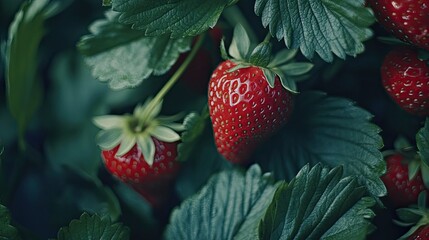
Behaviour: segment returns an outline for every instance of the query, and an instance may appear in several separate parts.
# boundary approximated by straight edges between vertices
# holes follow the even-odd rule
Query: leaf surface
[[[133,28],[141,30],[148,36],[158,36],[166,34],[174,38],[179,38],[191,36],[195,36],[209,29],[214,27],[224,9],[230,4],[234,4],[235,0],[212,0],[208,1],[194,0],[183,0],[179,1],[161,0],[154,1],[150,0],[112,0],[112,10],[122,13],[118,21],[127,24],[133,24]]]
[[[373,196],[380,197],[386,195],[386,189],[380,177],[385,171],[386,166],[380,149],[383,145],[379,127],[370,122],[372,115],[349,100],[336,97],[330,97],[321,92],[303,92],[297,96],[293,115],[286,127],[276,136],[266,144],[265,148],[260,151],[258,159],[265,159],[260,163],[275,174],[278,179],[291,179],[299,170],[303,166],[308,163],[316,163],[321,162],[331,167],[343,165],[345,175],[353,175],[358,177],[360,183],[364,185]]]
[[[132,88],[139,85],[146,79],[153,75],[157,76],[166,73],[177,60],[179,54],[189,50],[191,42],[191,38],[186,38],[172,39],[167,35],[161,35],[154,37],[145,37],[143,33],[139,31],[131,29],[129,25],[122,24],[118,22],[118,14],[113,12],[106,12],[106,19],[96,21],[90,27],[91,34],[83,37],[78,44],[78,48],[86,57],[86,63],[91,67],[93,76],[104,82],[108,82],[110,87],[114,89]]]
[[[364,8],[364,0],[303,0],[299,1],[293,0],[257,0],[255,4],[255,13],[261,17],[263,26],[268,27],[272,35],[279,40],[284,39],[285,45],[289,48],[299,48],[305,57],[312,59],[315,52],[324,60],[330,62],[333,60],[333,54],[345,60],[346,55],[355,56],[364,51],[364,46],[362,42],[368,39],[372,36],[372,31],[368,28],[375,20],[373,15],[369,8]]]

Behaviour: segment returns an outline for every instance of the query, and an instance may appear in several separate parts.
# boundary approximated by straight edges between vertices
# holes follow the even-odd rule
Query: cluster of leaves
[[[176,184],[176,190],[182,203],[172,213],[164,234],[165,239],[362,239],[375,229],[370,221],[375,215],[371,209],[379,198],[387,193],[379,177],[386,171],[381,150],[383,144],[379,127],[372,123],[372,115],[346,98],[332,97],[320,91],[304,91],[297,96],[295,113],[286,127],[256,152],[254,158],[259,165],[253,165],[246,171],[230,165],[216,153],[204,98],[171,105],[180,109],[182,103],[195,112],[188,115],[184,124],[187,130],[181,135],[183,140],[179,147],[179,159],[186,161]],[[168,1],[134,0],[107,0],[102,3],[112,8],[105,12],[105,17],[92,23],[89,28],[89,34],[81,38],[77,46],[84,59],[69,54],[58,58],[53,68],[52,92],[47,94],[48,104],[43,102],[42,82],[38,78],[37,52],[44,33],[44,22],[59,12],[63,6],[47,0],[32,0],[23,4],[11,26],[5,52],[8,109],[18,125],[21,146],[25,146],[25,131],[40,104],[51,110],[47,115],[59,125],[54,127],[60,131],[48,134],[44,151],[49,162],[75,174],[87,186],[84,191],[91,192],[88,202],[78,209],[89,212],[58,231],[58,239],[79,239],[83,236],[95,238],[128,239],[132,223],[117,223],[126,207],[139,214],[137,224],[154,224],[144,218],[150,215],[147,204],[123,185],[117,183],[107,186],[99,178],[100,159],[94,143],[95,129],[90,120],[93,115],[126,109],[155,92],[180,55],[191,48],[192,38],[205,32],[216,25],[227,8],[237,8],[237,0],[210,0],[203,3],[199,0]],[[369,27],[374,21],[371,11],[364,7],[364,0],[302,0],[255,0],[254,14],[273,37],[283,41],[281,47],[293,49],[278,55],[282,58],[293,58],[299,49],[305,58],[331,62],[337,57],[356,56],[364,51],[364,42],[373,35]],[[0,210],[1,224],[0,236],[12,238],[18,235],[4,206]],[[427,133],[422,130],[418,136],[420,155],[427,162]],[[250,45],[248,37],[244,42],[232,42],[238,50]],[[77,191],[68,189],[61,199],[71,196]],[[107,83],[110,89],[96,81],[92,77]],[[82,62],[86,63],[91,71],[87,72]]]

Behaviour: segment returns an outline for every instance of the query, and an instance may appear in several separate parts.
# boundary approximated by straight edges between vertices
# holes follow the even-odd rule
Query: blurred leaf
[[[129,239],[129,229],[120,223],[112,224],[110,220],[106,218],[102,219],[97,215],[93,215],[91,216],[86,213],[83,213],[79,220],[73,220],[69,226],[61,228],[58,233],[58,240],[67,240],[94,239],[99,239],[122,240]]]
[[[428,166],[429,166],[429,119],[427,118],[425,122],[425,123],[424,127],[419,130],[416,136],[416,139],[417,147],[419,151],[418,152],[423,162]]]
[[[167,227],[165,234],[166,239],[233,239],[237,233],[246,234],[249,236],[256,234],[256,227],[258,223],[272,199],[275,188],[270,174],[262,174],[261,170],[258,165],[254,165],[245,173],[237,170],[230,170],[222,172],[212,177],[206,186],[196,195],[184,201],[181,206],[173,211],[170,219],[170,223]]]
[[[62,173],[65,182],[60,193],[57,194],[54,200],[56,211],[61,211],[62,208],[71,208],[70,216],[74,214],[77,209],[80,212],[84,211],[86,212],[99,214],[103,216],[108,216],[115,221],[121,214],[121,207],[118,199],[111,189],[112,188],[106,186],[96,177],[88,175],[83,172],[69,167],[60,168],[64,170]],[[61,218],[63,216],[57,216]]]
[[[364,8],[364,0],[306,0],[302,1],[286,0],[257,0],[255,4],[255,13],[261,17],[263,26],[268,27],[272,35],[279,40],[283,39],[288,48],[300,48],[303,55],[310,59],[313,58],[315,52],[324,60],[330,62],[333,60],[333,53],[340,58],[345,59],[347,55],[355,56],[364,51],[364,46],[361,42],[368,39],[372,36],[372,32],[368,27],[376,20],[369,8]]]
[[[265,148],[259,154],[259,158],[266,160],[260,162],[273,172],[278,179],[291,179],[304,164],[321,162],[332,167],[343,165],[345,175],[357,176],[360,183],[366,186],[371,195],[378,197],[386,195],[386,189],[380,177],[385,171],[385,163],[379,150],[383,145],[382,139],[379,134],[380,129],[369,121],[373,115],[358,107],[352,102],[343,98],[329,97],[325,94],[320,92],[304,92],[297,96],[293,115],[282,131],[275,137],[267,143]]]
[[[118,181],[118,183],[114,185],[114,190],[118,197],[121,202],[122,217],[121,218],[124,223],[132,229],[138,229],[138,233],[135,231],[131,232],[136,235],[141,235],[148,239],[154,239],[154,237],[149,235],[157,231],[158,226],[158,222],[155,220],[151,205],[137,192],[133,189],[128,186],[124,183]]]
[[[207,182],[213,174],[225,169],[229,169],[232,167],[230,163],[225,160],[218,152],[216,148],[211,134],[205,134],[201,137],[201,141],[194,142],[194,149],[186,161],[182,163],[182,167],[176,183],[177,192],[182,200],[187,198],[199,191]]]
[[[46,19],[57,13],[60,6],[57,4],[50,4],[48,0],[25,1],[19,10],[10,26],[6,52],[6,75],[7,95],[10,112],[18,122],[19,132],[22,144],[23,142],[23,135],[26,127],[32,116],[39,105],[42,97],[42,90],[40,82],[37,79],[37,55],[39,44],[45,32],[43,25]]]
[[[117,22],[118,15],[113,12],[106,12],[106,19],[95,21],[90,28],[91,35],[84,36],[79,42],[78,47],[82,53],[86,55],[86,62],[92,69],[93,76],[103,81],[108,82],[110,87],[114,89],[119,89],[135,87],[152,75],[161,75],[167,72],[177,59],[179,54],[189,50],[191,42],[191,38],[170,39],[169,36],[165,35],[154,37],[144,37],[141,32],[132,29],[128,26]]]
[[[93,125],[91,120],[93,116],[105,114],[110,111],[110,105],[119,103],[116,101],[107,101],[108,97],[113,96],[120,93],[110,91],[107,87],[94,79],[89,70],[85,65],[82,58],[70,53],[62,53],[54,61],[51,72],[52,81],[50,90],[47,95],[47,101],[43,108],[48,110],[43,114],[46,116],[45,125],[47,137],[44,147],[49,161],[53,164],[67,166],[77,171],[82,171],[91,176],[95,177],[98,173],[98,168],[101,162],[100,151],[96,144],[95,139],[98,129]],[[131,101],[131,96],[129,91],[125,91],[129,98]]]
[[[310,169],[307,164],[289,184],[285,182],[279,186],[275,194],[272,202],[268,208],[264,217],[259,226],[259,239],[347,239],[338,237],[345,237],[344,232],[352,228],[355,235],[348,239],[365,239],[370,222],[364,218],[370,218],[375,215],[367,208],[375,204],[375,200],[368,204],[358,203],[365,193],[365,189],[359,185],[355,177],[350,177],[342,178],[342,167],[337,167],[331,170],[322,167],[320,163]],[[365,222],[357,228],[357,225],[350,226],[350,222],[358,223],[358,221]],[[357,205],[360,209],[352,209]],[[368,213],[368,216],[361,213]]]
[[[184,120],[183,124],[186,130],[181,134],[181,141],[178,147],[178,155],[177,159],[180,161],[184,161],[188,159],[194,148],[197,144],[197,142],[200,138],[204,130],[209,115],[207,106],[205,106],[201,114],[193,112],[187,115]]]
[[[18,232],[16,228],[10,225],[10,221],[11,221],[10,215],[8,209],[4,206],[0,204],[0,239],[5,239],[16,240],[20,239]]]
[[[88,68],[85,64],[82,58],[73,53],[66,52],[61,54],[54,59],[50,74],[52,79],[50,91],[47,94],[47,104],[46,109],[50,109],[44,114],[49,115],[49,126],[59,128],[58,130],[65,131],[78,128],[82,125],[88,123],[94,115],[99,112],[104,113],[108,110],[105,100],[110,90],[104,85],[95,80],[92,76]]]
[[[69,166],[77,171],[93,176],[96,176],[101,162],[100,153],[100,149],[96,146],[95,137],[98,131],[96,127],[92,125],[92,123],[88,121],[87,123],[74,131],[62,132],[56,135],[50,136],[45,144],[45,148],[48,159],[52,164]]]
[[[179,1],[161,0],[156,1],[146,0],[112,0],[112,10],[122,13],[118,21],[127,24],[133,24],[133,28],[141,30],[148,36],[159,36],[164,34],[171,35],[172,38],[179,38],[191,36],[195,36],[209,29],[214,27],[222,12],[226,7],[235,3],[235,0],[212,0],[208,1],[192,0],[183,0]]]

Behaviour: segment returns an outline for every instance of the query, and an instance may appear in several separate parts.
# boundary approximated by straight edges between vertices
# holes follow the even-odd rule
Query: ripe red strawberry
[[[212,121],[216,144],[219,152],[228,160],[234,163],[245,163],[249,158],[254,149],[261,143],[282,127],[288,120],[293,108],[293,97],[292,93],[282,87],[277,76],[273,88],[270,87],[264,74],[260,67],[252,66],[245,68],[241,68],[231,72],[227,71],[236,66],[232,61],[228,60],[221,63],[215,70],[209,83],[209,96],[208,96],[210,116]]]
[[[429,225],[425,225],[421,227],[410,236],[406,239],[411,240],[428,240],[429,238]]]
[[[421,48],[429,50],[429,1],[427,0],[367,0],[368,3],[374,11],[377,19],[380,24],[398,38],[404,41],[415,45]]]
[[[397,48],[388,53],[383,62],[381,69],[382,84],[393,100],[404,110],[412,114],[424,116],[429,115],[429,67],[425,61],[418,58],[418,51],[415,49],[402,47],[404,48]]]
[[[409,176],[409,172],[408,163],[404,159],[404,155],[397,153],[386,157],[387,170],[385,174],[381,178],[387,189],[388,194],[387,195],[389,203],[394,207],[403,207],[407,206],[411,204],[416,204],[419,194],[426,189],[423,182],[420,170],[410,181]]]
[[[98,143],[102,150],[102,157],[108,171],[113,175],[133,188],[149,201],[155,207],[162,205],[164,201],[168,199],[171,184],[178,172],[180,167],[179,162],[176,161],[177,153],[177,147],[180,136],[172,129],[179,130],[183,126],[170,122],[175,119],[171,117],[157,117],[161,109],[161,104],[156,105],[151,102],[147,102],[144,106],[138,106],[135,110],[133,115],[117,116],[106,116],[96,117],[93,122],[102,129],[98,136]]]
[[[293,59],[296,54],[297,50],[282,50],[274,56],[271,55],[271,45],[268,37],[261,43],[254,47],[242,25],[237,25],[234,30],[234,34],[229,50],[229,57],[224,44],[222,40],[220,47],[222,58],[226,60],[220,64],[213,73],[209,83],[209,94],[208,99],[209,111],[213,127],[215,142],[219,153],[232,163],[247,164],[250,160],[250,156],[258,146],[286,124],[293,110],[294,100],[293,94],[296,88],[295,81],[303,79],[313,66],[311,63],[294,62]]]
[[[152,167],[146,162],[140,148],[135,144],[132,149],[124,155],[118,157],[116,154],[119,148],[119,146],[109,150],[103,150],[102,155],[106,168],[110,173],[131,186],[150,202],[154,206],[159,206],[161,203],[170,183],[173,181],[180,169],[179,162],[175,161],[177,154],[177,142],[170,143],[161,141],[152,137],[152,139],[155,145],[155,153]]]

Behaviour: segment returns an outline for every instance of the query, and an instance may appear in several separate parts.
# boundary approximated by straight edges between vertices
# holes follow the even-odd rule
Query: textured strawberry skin
[[[429,50],[429,0],[369,0],[368,2],[375,13],[378,22],[395,36],[404,41],[425,49]]]
[[[387,169],[386,174],[381,177],[387,189],[388,194],[387,195],[389,203],[391,203],[393,207],[405,207],[411,204],[416,204],[418,197],[419,193],[425,190],[424,184],[422,179],[421,172],[418,172],[416,176],[410,181],[408,178],[408,167],[403,161],[404,157],[400,154],[389,155],[386,159]]]
[[[415,49],[403,47],[405,48],[397,48],[388,53],[383,62],[381,69],[382,83],[384,87],[393,100],[404,110],[412,114],[424,116],[429,114],[429,67],[425,61],[418,59],[418,53]]]
[[[410,240],[428,240],[429,238],[429,225],[426,225],[421,227],[416,231],[411,236],[406,239]]]
[[[213,73],[209,83],[209,94],[208,99],[210,116],[212,121],[215,141],[219,153],[232,163],[246,164],[255,148],[283,126],[287,121],[292,111],[293,105],[293,94],[282,87],[278,78],[276,78],[274,89],[270,87],[262,71],[259,67],[251,67],[239,69],[229,73],[227,71],[236,65],[228,60],[223,62],[217,67]]]
[[[180,169],[180,165],[179,162],[175,161],[177,154],[177,142],[173,143],[166,143],[152,137],[156,147],[153,166],[149,166],[143,157],[143,155],[140,150],[136,145],[127,153],[121,157],[115,156],[119,146],[117,146],[110,150],[102,150],[102,156],[105,166],[110,173],[133,188],[149,201],[154,206],[159,206],[165,199],[168,194],[171,183],[175,178]]]

